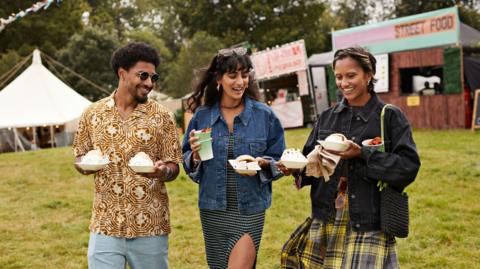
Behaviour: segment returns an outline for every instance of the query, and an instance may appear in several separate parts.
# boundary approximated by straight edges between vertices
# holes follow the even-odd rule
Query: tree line
[[[460,7],[460,17],[463,22],[480,30],[479,0],[452,1],[448,0],[429,1],[405,0],[302,0],[204,0],[200,1],[168,0],[78,0],[73,1],[61,1],[60,5],[28,16],[9,25],[0,34],[0,76],[9,70],[24,57],[30,54],[34,48],[38,48],[71,69],[111,92],[117,83],[109,64],[111,53],[118,47],[130,41],[141,41],[149,43],[159,51],[161,63],[157,71],[161,76],[156,89],[173,97],[181,97],[190,92],[195,70],[205,66],[218,49],[240,44],[252,50],[260,50],[304,38],[308,54],[331,51],[331,31],[415,14],[452,6],[456,4]],[[107,94],[100,91],[66,71],[56,70],[61,78],[81,94],[93,101],[103,97]],[[4,0],[0,5],[0,19],[32,6],[32,1],[22,0]],[[89,13],[87,25],[85,18]]]

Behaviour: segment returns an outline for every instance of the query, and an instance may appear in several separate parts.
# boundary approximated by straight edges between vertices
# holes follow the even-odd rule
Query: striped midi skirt
[[[228,165],[227,172],[227,206],[226,211],[200,209],[200,215],[205,244],[207,260],[209,267],[213,269],[226,269],[228,265],[228,260],[230,253],[237,242],[243,235],[248,234],[253,240],[257,254],[259,248],[264,225],[265,215],[265,211],[256,214],[248,215],[241,215],[238,208],[237,189],[237,183],[234,170]],[[233,159],[233,135],[231,135],[229,140],[228,151],[228,159]]]

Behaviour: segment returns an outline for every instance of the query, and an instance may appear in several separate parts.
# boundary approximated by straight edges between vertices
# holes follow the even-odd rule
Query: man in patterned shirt
[[[90,237],[88,251],[88,260],[89,268],[125,268],[126,261],[133,268],[168,268],[168,235],[170,231],[170,223],[167,190],[164,183],[175,179],[179,171],[178,164],[182,159],[177,129],[171,113],[164,107],[154,101],[148,99],[148,94],[153,88],[158,76],[155,71],[159,64],[159,58],[155,49],[144,43],[131,43],[114,52],[111,61],[113,69],[119,80],[118,87],[110,96],[92,104],[81,117],[73,146],[76,163],[90,150],[99,150],[109,158],[110,162],[106,167],[97,171],[86,171],[75,165],[76,169],[84,175],[94,174],[94,190],[93,209],[90,225]],[[139,152],[144,152],[154,161],[155,171],[147,174],[140,174],[133,171],[128,165],[129,160]]]

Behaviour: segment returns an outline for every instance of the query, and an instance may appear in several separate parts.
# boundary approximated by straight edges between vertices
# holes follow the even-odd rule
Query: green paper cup
[[[211,132],[205,132],[199,131],[195,131],[193,136],[198,138],[198,141],[203,141],[209,139],[211,139]]]
[[[213,158],[212,141],[211,143],[212,139],[210,138],[200,141],[197,142],[200,143],[199,156],[202,161],[204,161],[212,159]]]

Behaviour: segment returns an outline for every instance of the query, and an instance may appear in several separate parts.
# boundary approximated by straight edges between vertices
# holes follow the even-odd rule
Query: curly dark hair
[[[160,62],[158,54],[156,50],[152,47],[145,43],[141,42],[132,42],[123,47],[118,49],[112,54],[111,61],[111,65],[114,72],[118,78],[118,69],[121,68],[128,70],[136,64],[137,62],[142,61],[146,62],[151,63],[157,68]]]
[[[235,53],[229,56],[225,56],[218,54],[213,58],[208,68],[204,69],[201,74],[200,79],[194,88],[193,92],[187,100],[187,110],[193,113],[200,105],[212,106],[219,101],[223,93],[222,86],[217,90],[217,80],[221,78],[226,73],[235,72],[239,70],[251,72],[253,70],[253,66],[249,56],[247,55],[238,55]],[[245,92],[245,95],[255,100],[259,100],[259,93],[254,81],[253,75],[250,72],[249,77],[249,82]]]
[[[358,63],[365,73],[372,73],[372,79],[369,83],[367,87],[370,94],[375,94],[374,89],[374,84],[378,81],[373,77],[376,73],[376,59],[371,53],[364,49],[360,47],[348,47],[350,48],[340,49],[335,52],[333,61],[332,65],[334,70],[337,61],[345,58],[350,57]]]

